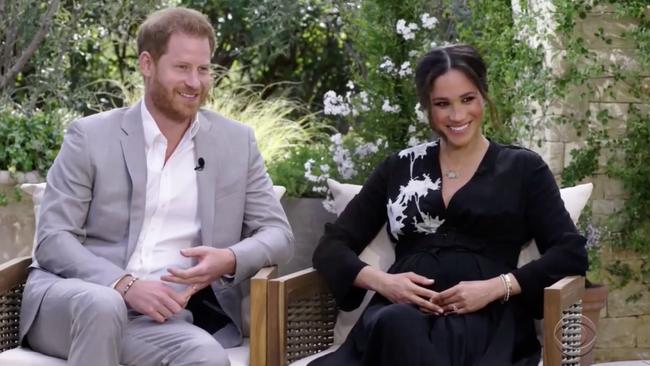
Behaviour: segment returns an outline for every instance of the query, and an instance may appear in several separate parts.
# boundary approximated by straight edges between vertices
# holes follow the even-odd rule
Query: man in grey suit
[[[39,352],[66,359],[70,365],[229,365],[224,347],[237,346],[242,340],[240,284],[262,267],[287,261],[293,252],[292,236],[286,217],[275,195],[250,128],[201,108],[211,87],[210,61],[215,42],[214,31],[204,14],[184,8],[172,8],[151,13],[138,32],[139,65],[145,84],[144,99],[132,107],[113,110],[77,120],[69,126],[59,155],[49,171],[37,234],[38,245],[23,297],[20,336]]]

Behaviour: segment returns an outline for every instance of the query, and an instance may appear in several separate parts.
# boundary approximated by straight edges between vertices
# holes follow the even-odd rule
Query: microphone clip
[[[193,169],[196,171],[203,171],[205,164],[205,160],[201,157],[199,157],[197,162],[197,166]]]

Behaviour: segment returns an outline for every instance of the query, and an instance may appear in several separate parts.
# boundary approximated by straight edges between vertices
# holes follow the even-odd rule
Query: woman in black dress
[[[328,224],[313,257],[314,266],[327,280],[341,309],[349,311],[359,306],[367,289],[377,292],[342,346],[335,352],[313,361],[311,366],[378,365],[448,366],[455,365],[538,365],[541,348],[536,338],[533,320],[542,316],[543,288],[568,275],[583,275],[587,268],[586,240],[578,233],[565,208],[552,173],[542,159],[532,151],[487,140],[481,131],[485,103],[494,111],[488,97],[485,64],[474,48],[462,44],[434,49],[419,61],[416,71],[416,84],[421,105],[426,107],[431,126],[440,136],[439,140],[404,150],[387,158],[374,172],[334,224]],[[386,222],[390,238],[396,243],[396,260],[387,273],[362,263],[358,256]],[[542,257],[520,268],[516,264],[521,247],[531,238],[535,239]]]

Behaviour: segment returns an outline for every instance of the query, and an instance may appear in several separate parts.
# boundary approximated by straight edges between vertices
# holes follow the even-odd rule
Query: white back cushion
[[[389,240],[385,226],[359,256],[361,260],[372,266],[385,271],[391,266],[395,259],[394,244]],[[592,183],[589,183],[566,188],[560,190],[561,196],[573,221],[577,222],[581,212],[590,197],[593,187]],[[339,311],[334,330],[334,344],[342,344],[352,327],[356,322],[367,305],[374,292],[368,291],[361,305],[356,309],[350,312]],[[361,189],[360,185],[340,183],[332,179],[327,180],[328,185],[334,201],[334,208],[338,216],[343,211],[349,202]],[[534,241],[533,239],[523,247],[519,257],[518,267],[540,257],[540,254]]]
[[[362,261],[374,267],[385,271],[391,266],[395,259],[394,245],[390,240],[384,225],[377,235],[359,256]],[[356,309],[349,312],[339,311],[334,329],[334,344],[342,344],[352,327],[356,322],[363,311],[374,294],[374,291],[368,291],[361,305]],[[347,184],[340,183],[332,179],[328,179],[327,182],[334,199],[334,208],[337,215],[340,215],[350,201],[361,189],[361,185]]]

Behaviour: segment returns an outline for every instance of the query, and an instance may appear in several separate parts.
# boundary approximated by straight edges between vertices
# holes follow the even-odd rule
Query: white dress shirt
[[[169,267],[188,268],[195,264],[193,259],[182,256],[179,250],[200,245],[200,222],[198,214],[198,191],[195,167],[196,159],[193,139],[199,128],[198,114],[165,164],[165,155],[167,148],[167,140],[161,132],[143,101],[141,110],[144,130],[144,138],[147,167],[145,214],[137,244],[127,264],[126,271],[142,279],[159,280],[162,275],[168,274]],[[183,291],[187,286],[169,283],[176,291]]]

